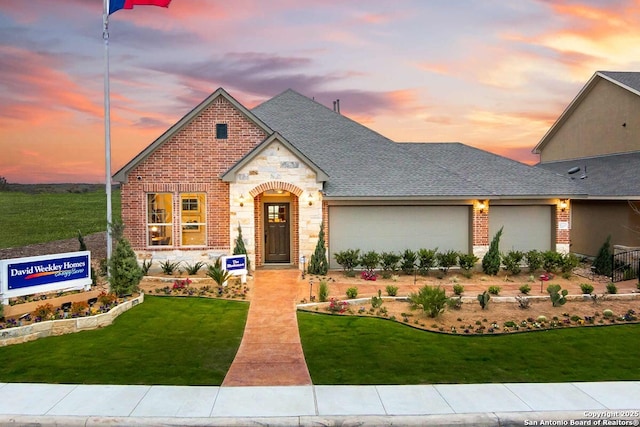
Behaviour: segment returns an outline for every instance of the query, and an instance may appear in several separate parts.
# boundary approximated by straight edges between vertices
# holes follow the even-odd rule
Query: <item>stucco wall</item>
[[[640,216],[632,210],[627,201],[589,201],[573,200],[572,205],[572,223],[571,252],[591,256],[596,256],[601,246],[605,242],[608,235],[612,236],[611,245],[640,246]]]
[[[541,162],[564,160],[640,150],[640,97],[606,80],[598,79],[591,91],[582,100],[564,123],[556,129],[555,133],[544,146],[540,156]]]

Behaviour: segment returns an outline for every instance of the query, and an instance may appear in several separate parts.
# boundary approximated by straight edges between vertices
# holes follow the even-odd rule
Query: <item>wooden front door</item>
[[[264,203],[265,215],[265,263],[286,263],[290,262],[290,230],[289,203]]]

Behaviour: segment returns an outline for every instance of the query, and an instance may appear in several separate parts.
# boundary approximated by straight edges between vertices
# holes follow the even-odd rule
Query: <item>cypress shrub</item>
[[[234,242],[235,244],[233,251],[233,255],[237,255],[241,254],[248,255],[245,247],[240,224],[238,224],[238,235]],[[247,255],[246,266],[247,271],[250,271],[250,261]]]
[[[609,235],[606,240],[601,247],[593,263],[593,265],[597,274],[607,276],[611,276],[612,272],[612,260],[611,245],[610,241],[612,237]]]
[[[142,270],[137,261],[136,255],[132,249],[130,244],[126,238],[120,238],[114,252],[109,262],[109,271],[110,275],[109,280],[111,292],[121,297],[132,294],[137,288],[143,276]]]
[[[325,249],[324,228],[322,223],[320,226],[319,236],[317,244],[315,250],[310,259],[308,270],[308,274],[321,275],[326,275],[328,271],[328,262]]]
[[[482,262],[482,268],[484,273],[488,275],[497,275],[500,269],[501,260],[500,256],[499,247],[499,243],[503,230],[502,226],[499,231],[495,235],[493,239],[490,244],[489,250],[484,256]]]

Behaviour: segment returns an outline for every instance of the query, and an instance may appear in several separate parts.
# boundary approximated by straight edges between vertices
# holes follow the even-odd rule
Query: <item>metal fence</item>
[[[628,280],[639,279],[640,263],[640,249],[631,250],[615,253],[613,257],[612,267],[613,266],[611,279],[613,283]]]

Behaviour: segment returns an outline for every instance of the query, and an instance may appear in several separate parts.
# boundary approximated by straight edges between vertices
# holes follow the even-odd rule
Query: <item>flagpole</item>
[[[111,146],[110,123],[110,95],[109,72],[109,39],[108,28],[109,6],[109,0],[103,0],[103,29],[104,51],[104,114],[105,136],[105,185],[107,201],[107,234],[106,238],[107,242],[107,266],[111,257],[112,251],[112,211],[111,188]],[[106,274],[109,276],[108,269]]]

